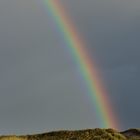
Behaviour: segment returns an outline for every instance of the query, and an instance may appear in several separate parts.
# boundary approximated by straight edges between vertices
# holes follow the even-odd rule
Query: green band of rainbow
[[[115,117],[116,117],[111,105],[110,102],[109,98],[102,84],[101,83],[97,70],[96,69],[95,70],[96,66],[92,59],[90,59],[85,43],[83,42],[75,28],[72,23],[66,11],[62,5],[59,0],[43,0],[44,3],[43,3],[47,9],[48,12],[50,12],[55,21],[56,25],[63,34],[64,38],[67,43],[67,46],[70,51],[71,55],[71,57],[73,57],[77,63],[86,85],[88,90],[87,92],[92,96],[92,101],[96,107],[96,112],[101,121],[101,123],[102,127],[107,128],[113,128],[118,129],[118,123]]]

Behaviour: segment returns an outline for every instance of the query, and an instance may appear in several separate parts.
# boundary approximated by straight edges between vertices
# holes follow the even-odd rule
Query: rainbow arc
[[[110,101],[109,96],[106,91],[103,85],[99,76],[97,67],[93,61],[90,57],[84,41],[81,39],[79,34],[68,15],[67,11],[64,8],[60,0],[40,0],[38,1],[43,1],[43,4],[47,10],[51,15],[57,27],[63,34],[64,39],[66,43],[66,46],[69,50],[72,58],[73,57],[77,63],[83,79],[88,90],[86,94],[90,94],[92,102],[96,107],[96,113],[99,117],[102,122],[101,123],[103,128],[110,128],[119,129],[118,122],[116,118],[115,111],[114,111]]]

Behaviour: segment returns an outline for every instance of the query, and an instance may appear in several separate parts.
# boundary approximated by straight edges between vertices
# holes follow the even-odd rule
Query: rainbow
[[[101,79],[99,76],[98,71],[96,68],[96,66],[92,59],[91,59],[85,44],[78,33],[75,26],[73,24],[68,15],[68,14],[60,2],[60,0],[43,0],[43,4],[47,10],[47,12],[49,12],[54,20],[57,27],[63,35],[64,39],[65,40],[67,45],[65,46],[69,49],[71,56],[72,57],[73,57],[77,64],[83,79],[84,79],[85,83],[86,86],[88,90],[87,93],[90,94],[92,101],[96,107],[96,113],[100,119],[101,122],[100,122],[103,128],[111,128],[118,129],[118,122],[116,118],[115,111],[113,111],[111,103],[103,85],[100,80]]]

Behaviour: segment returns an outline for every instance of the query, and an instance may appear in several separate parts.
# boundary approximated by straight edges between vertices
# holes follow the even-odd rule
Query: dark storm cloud
[[[84,35],[88,41],[88,46],[90,50],[93,50],[93,56],[98,63],[102,73],[104,77],[104,80],[108,88],[111,99],[113,99],[113,102],[118,111],[119,116],[122,123],[123,128],[132,127],[139,127],[139,123],[140,112],[136,107],[140,105],[139,102],[140,95],[139,94],[140,90],[139,89],[139,80],[140,62],[139,64],[140,56],[139,54],[140,50],[140,40],[139,42],[140,31],[139,27],[140,23],[139,16],[140,18],[140,11],[139,7],[140,5],[140,1],[136,0],[133,1],[129,0],[118,1],[112,0],[98,1],[94,0],[90,1],[81,1],[80,4],[78,0],[76,1],[69,2],[68,6],[71,13],[75,20],[80,31],[82,31]],[[73,4],[76,9],[71,11]]]
[[[95,113],[95,108],[92,109],[91,101],[85,93],[85,89],[80,87],[82,83],[79,82],[79,76],[77,76],[77,69],[75,64],[65,49],[63,49],[64,44],[56,30],[51,25],[50,18],[36,6],[33,0],[0,0],[0,66],[0,110],[1,114],[0,119],[0,133],[32,133],[57,129],[66,129],[71,128],[76,129],[88,127],[98,127],[99,122]],[[88,45],[87,47],[97,62],[102,75],[108,90],[114,106],[118,113],[123,129],[129,127],[139,127],[140,110],[136,108],[140,105],[139,101],[140,95],[139,85],[140,57],[139,52],[140,40],[139,42],[140,31],[139,27],[140,23],[139,16],[140,18],[140,0],[100,0],[79,0],[62,0],[63,5],[64,4],[77,27],[80,33],[85,39]]]

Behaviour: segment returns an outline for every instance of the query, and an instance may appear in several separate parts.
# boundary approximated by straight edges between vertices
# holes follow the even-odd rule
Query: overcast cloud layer
[[[35,2],[35,0],[0,0],[0,84],[0,134],[19,134],[34,133],[62,129],[77,129],[101,127],[100,123],[96,114],[95,107],[86,91],[83,87],[83,81],[80,82],[80,77],[75,63],[68,53],[64,43],[57,29],[52,26],[52,21],[43,7]],[[87,43],[87,48],[91,53],[94,60],[98,65],[105,85],[108,90],[108,94],[112,101],[113,106],[116,111],[119,120],[121,124],[121,129],[125,129],[135,127],[140,127],[140,111],[138,107],[140,106],[140,91],[139,87],[140,69],[140,54],[139,56],[140,48],[140,7],[140,0],[91,0],[61,0],[71,17],[79,32]]]

